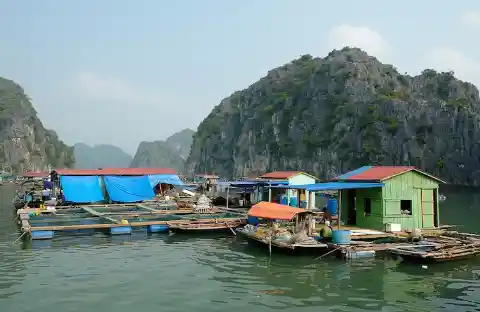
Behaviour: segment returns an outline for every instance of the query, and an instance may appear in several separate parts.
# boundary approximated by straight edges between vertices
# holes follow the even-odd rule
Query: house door
[[[421,195],[421,202],[422,228],[433,228],[435,225],[435,211],[434,207],[435,205],[435,201],[434,197],[435,193],[434,190],[430,189],[420,189]]]
[[[347,190],[347,204],[348,224],[351,225],[356,225],[356,190],[354,189],[349,189],[351,190]]]

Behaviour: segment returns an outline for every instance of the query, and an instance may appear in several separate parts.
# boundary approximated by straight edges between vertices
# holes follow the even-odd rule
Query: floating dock
[[[214,222],[223,223],[241,224],[246,223],[246,217],[244,213],[236,211],[223,211],[216,207],[205,213],[197,213],[192,209],[160,209],[158,205],[150,203],[135,204],[93,205],[62,207],[61,209],[18,209],[17,214],[23,237],[28,234],[33,240],[44,239],[52,239],[56,232],[66,231],[67,232],[89,230],[106,231],[109,235],[131,234],[134,228],[146,228],[147,233],[169,232],[169,225],[184,224],[191,222],[200,223],[210,223]]]

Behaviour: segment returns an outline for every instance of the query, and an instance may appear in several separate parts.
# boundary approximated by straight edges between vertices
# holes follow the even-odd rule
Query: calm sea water
[[[149,237],[140,231],[129,237],[110,237],[98,234],[91,236],[56,236],[54,240],[12,244],[20,234],[13,220],[11,201],[13,190],[3,187],[0,191],[0,292],[0,312],[34,312],[100,311],[104,312],[159,311],[209,311],[383,311],[480,311],[480,259],[433,266],[423,270],[420,265],[408,265],[391,260],[366,260],[347,263],[336,260],[315,260],[311,257],[296,257],[273,254],[270,259],[265,250],[234,237],[209,236],[200,238],[180,236],[154,235]],[[458,224],[463,231],[480,231],[480,192],[472,190],[442,190],[447,197],[441,208],[442,223]]]

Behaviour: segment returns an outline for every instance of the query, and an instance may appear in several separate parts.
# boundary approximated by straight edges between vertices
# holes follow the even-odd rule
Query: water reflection
[[[6,299],[20,292],[18,285],[23,282],[25,275],[25,268],[35,256],[35,254],[29,251],[21,251],[21,244],[13,244],[20,234],[13,220],[14,214],[10,205],[11,209],[6,209],[1,201],[0,203],[0,303],[2,299]],[[0,200],[6,201],[10,198],[9,204],[14,195],[15,189],[12,187],[0,187]]]

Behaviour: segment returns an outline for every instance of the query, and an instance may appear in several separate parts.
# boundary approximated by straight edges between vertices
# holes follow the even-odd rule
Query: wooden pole
[[[270,220],[270,227],[269,244],[269,256],[271,256],[272,252],[272,241],[273,225],[273,220]]]
[[[338,230],[340,230],[341,219],[342,197],[342,192],[340,189],[338,192],[338,201],[337,214],[337,218]]]
[[[121,224],[106,223],[102,224],[90,224],[54,226],[31,226],[29,231],[56,231],[90,229],[102,229],[109,228],[126,226],[137,227],[142,227],[150,225],[158,225],[162,224],[164,225],[182,223],[184,223],[188,220],[171,220],[169,221],[145,221],[137,222],[133,221],[128,224],[129,225]],[[205,219],[194,221],[197,223],[208,223],[217,221],[219,223],[234,222],[239,220],[239,218],[222,218],[217,219]]]
[[[229,206],[228,202],[229,200],[229,192],[230,184],[227,184],[227,188],[226,201],[226,206],[227,210]]]

